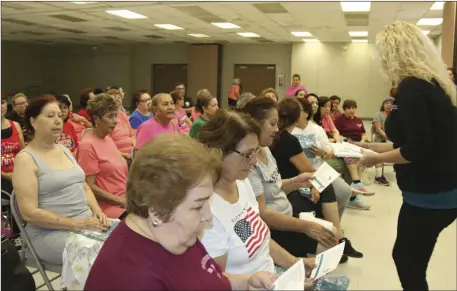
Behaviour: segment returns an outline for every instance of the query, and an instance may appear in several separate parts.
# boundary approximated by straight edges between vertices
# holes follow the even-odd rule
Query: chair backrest
[[[21,232],[22,232],[25,225],[25,221],[23,219],[18,206],[16,197],[15,196],[15,192],[13,189],[13,193],[12,191],[10,201],[10,206],[13,217],[16,221]]]

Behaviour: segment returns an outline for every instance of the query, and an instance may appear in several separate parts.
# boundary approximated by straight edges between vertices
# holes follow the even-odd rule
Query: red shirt
[[[1,171],[7,173],[13,172],[14,164],[14,160],[16,156],[21,150],[22,147],[18,131],[15,124],[12,121],[8,120],[10,124],[12,132],[11,136],[7,138],[2,137],[1,142]]]
[[[60,136],[57,140],[56,143],[60,144],[64,146],[70,150],[72,152],[74,152],[77,148],[79,143],[78,140],[75,130],[72,123],[68,120],[68,121],[64,123],[62,132],[61,132]]]
[[[348,117],[344,114],[340,115],[342,116],[337,117],[335,121],[335,125],[341,135],[345,137],[350,138],[355,141],[361,141],[363,134],[366,132],[362,121],[360,118],[354,116],[353,118]]]
[[[182,255],[175,255],[167,251],[159,244],[133,231],[126,224],[123,219],[105,242],[92,267],[86,282],[84,290],[88,291],[113,290],[140,290],[144,291],[149,290],[231,290],[231,284],[215,261],[210,257],[199,240]]]
[[[86,108],[81,108],[78,114],[84,117],[90,122],[92,123],[92,120],[87,111]]]
[[[81,140],[83,131],[87,128],[86,127],[83,122],[75,122],[73,121],[73,117],[77,117],[79,115],[77,114],[72,113],[70,114],[70,118],[69,120],[72,124],[75,130],[76,136],[77,134],[77,138],[78,144]]]

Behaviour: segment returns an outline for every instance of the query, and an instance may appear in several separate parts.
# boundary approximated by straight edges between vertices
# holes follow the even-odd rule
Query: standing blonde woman
[[[363,162],[369,166],[379,163],[394,163],[399,187],[402,191],[403,201],[398,220],[397,237],[393,251],[393,256],[401,283],[404,290],[428,290],[426,275],[427,267],[438,237],[442,230],[451,224],[457,218],[457,155],[456,94],[456,89],[447,72],[447,68],[432,41],[417,27],[411,24],[399,21],[388,26],[378,34],[376,42],[381,57],[383,69],[394,83],[399,84],[392,110],[385,123],[385,128],[388,138],[394,143],[372,143],[368,148],[378,153],[365,152]]]

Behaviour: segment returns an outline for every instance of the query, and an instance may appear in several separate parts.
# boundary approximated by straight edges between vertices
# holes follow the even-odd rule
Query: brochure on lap
[[[310,181],[314,188],[316,188],[321,194],[323,190],[324,190],[340,176],[341,175],[328,164],[325,161],[317,170],[314,175],[314,178]]]
[[[287,270],[275,281],[273,285],[272,290],[298,290],[303,291],[305,286],[305,268],[303,260],[298,260],[294,265]]]
[[[324,276],[332,271],[337,268],[342,257],[345,245],[345,241],[336,246],[319,254],[315,258],[316,268],[312,270],[311,277],[314,281]]]

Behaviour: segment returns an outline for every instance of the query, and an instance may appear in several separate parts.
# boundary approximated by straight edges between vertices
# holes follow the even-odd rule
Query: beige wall
[[[143,89],[151,90],[151,65],[155,63],[189,63],[190,55],[190,44],[173,44],[100,47],[94,51],[90,46],[57,47],[53,46],[33,46],[29,44],[20,44],[2,43],[2,89],[9,93],[20,91],[27,91],[28,85],[41,86],[44,91],[52,90],[57,93],[63,92],[70,94],[77,107],[79,103],[79,92],[86,87],[101,87],[114,84],[123,86],[128,95],[124,103],[128,107],[131,103],[130,97],[134,90]],[[359,104],[359,117],[372,117],[379,107],[382,100],[387,96],[390,86],[386,78],[381,74],[378,57],[371,44],[292,44],[227,44],[222,46],[221,99],[223,107],[227,104],[226,96],[233,77],[235,64],[276,64],[276,75],[285,74],[285,86],[281,88],[276,86],[280,96],[284,95],[292,74],[299,73],[302,77],[302,81],[309,91],[324,95],[336,94],[345,98],[355,98]],[[194,96],[196,92],[189,91],[190,96]]]
[[[361,117],[373,117],[379,109],[383,99],[388,96],[390,88],[390,84],[387,78],[381,71],[379,56],[375,49],[374,45],[366,43],[353,43],[349,44],[343,43],[302,43],[293,45],[292,54],[292,73],[297,73],[301,75],[302,84],[307,88],[308,92],[313,92],[324,96],[338,95],[343,99],[350,98],[356,100],[358,104],[357,114]]]
[[[448,67],[453,67],[454,47],[455,24],[456,12],[456,3],[450,1],[445,3],[443,11],[442,37],[441,55],[444,61]]]
[[[227,93],[234,77],[235,64],[276,64],[276,75],[285,74],[285,80],[290,80],[292,46],[289,44],[266,44],[262,45],[250,44],[228,44],[223,46],[222,69],[222,83],[221,98],[223,106],[227,106]],[[276,78],[276,88],[280,96],[284,96],[286,88],[277,86],[277,75]],[[240,83],[244,83],[242,79]]]

